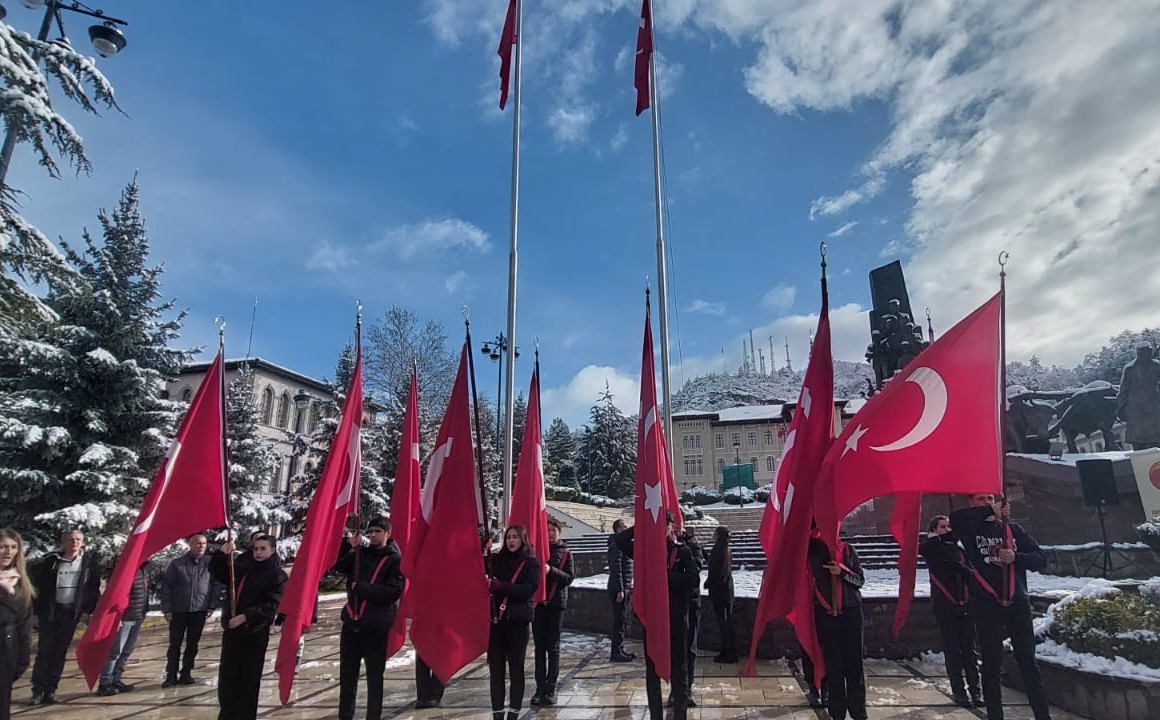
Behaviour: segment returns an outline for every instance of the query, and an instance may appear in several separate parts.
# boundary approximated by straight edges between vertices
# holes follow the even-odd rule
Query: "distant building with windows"
[[[289,480],[295,473],[295,461],[303,459],[293,457],[294,435],[311,436],[326,412],[334,412],[335,396],[327,383],[260,358],[246,360],[226,360],[225,367],[227,387],[237,378],[244,363],[248,363],[254,375],[254,389],[258,411],[257,425],[259,434],[270,440],[280,458],[279,467],[275,477],[264,491],[268,495],[281,495],[289,491]],[[197,390],[211,363],[204,362],[187,365],[178,377],[168,383],[163,396],[188,402]],[[376,406],[368,404],[364,417],[364,423],[373,422]]]
[[[722,484],[725,466],[737,464],[749,464],[753,470],[755,484],[759,487],[774,481],[780,462],[796,403],[778,403],[766,405],[744,406],[715,411],[685,411],[672,414],[673,434],[674,479],[678,492],[697,486],[719,489]],[[834,402],[834,432],[837,437],[846,422],[866,401],[861,399],[844,400]]]

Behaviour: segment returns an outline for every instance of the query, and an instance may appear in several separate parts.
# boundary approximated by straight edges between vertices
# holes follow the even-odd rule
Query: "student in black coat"
[[[613,530],[608,539],[607,559],[609,574],[607,588],[612,616],[612,626],[610,635],[611,647],[610,661],[615,663],[622,662],[629,662],[635,659],[635,654],[624,651],[624,642],[633,582],[633,559],[621,551],[617,543],[617,535],[626,529],[626,525],[623,519],[616,519],[613,524]]]
[[[714,534],[714,544],[709,556],[707,577],[705,583],[713,608],[721,639],[721,650],[714,660],[719,663],[734,663],[738,662],[732,618],[735,597],[732,567],[732,554],[730,546],[730,529],[723,525],[717,527]]]
[[[1014,655],[1035,720],[1051,720],[1044,688],[1035,659],[1035,640],[1025,572],[1046,568],[1047,558],[1033,538],[1015,522],[1005,522],[1011,509],[1004,499],[983,493],[971,496],[971,507],[954,511],[950,518],[952,530],[961,543],[971,570],[970,603],[980,646],[982,663],[982,686],[988,720],[1003,720],[1002,691],[1000,676],[1004,639],[1010,637]]]
[[[506,720],[517,720],[522,705],[525,687],[525,658],[529,635],[529,626],[533,618],[533,596],[540,582],[541,568],[528,543],[526,527],[516,525],[505,530],[503,547],[489,556],[488,569],[492,620],[487,654],[493,720],[505,720],[505,666],[510,678],[510,693],[506,708]]]
[[[674,531],[674,517],[671,511],[666,511],[666,526],[668,534],[667,573],[669,605],[670,656],[673,720],[686,720],[687,716],[689,684],[685,676],[687,671],[687,635],[691,593],[699,592],[699,567],[687,545],[676,538]],[[646,692],[649,709],[650,720],[662,720],[664,712],[662,704],[660,681],[653,662],[646,653]],[[634,550],[635,526],[617,534],[616,541],[621,552],[632,558]]]
[[[397,544],[391,538],[391,525],[388,518],[380,516],[371,520],[367,528],[368,546],[362,548],[362,535],[356,534],[342,544],[334,570],[347,576],[348,601],[341,614],[343,624],[340,640],[340,675],[339,720],[353,720],[358,679],[362,662],[366,664],[367,699],[366,720],[379,720],[381,714],[388,634],[395,622],[399,600],[403,592],[405,581],[400,569],[401,554]]]
[[[21,677],[30,665],[32,605],[34,590],[27,573],[22,538],[16,531],[5,528],[0,530],[0,720],[9,720],[12,696],[12,687],[15,681]]]
[[[560,538],[562,526],[558,519],[549,516],[547,523],[549,546],[549,556],[545,592],[545,601],[536,605],[533,623],[536,691],[531,700],[531,705],[555,706],[559,669],[560,640],[562,632],[563,615],[567,605],[568,589],[574,578],[574,565],[570,550]]]
[[[945,666],[955,702],[963,707],[980,707],[984,705],[980,686],[979,659],[973,618],[970,612],[968,581],[969,573],[966,566],[964,552],[952,530],[948,516],[940,515],[933,518],[928,529],[929,535],[920,546],[919,551],[926,561],[931,583],[931,603],[939,628],[944,651]]]
[[[222,614],[223,632],[218,682],[219,720],[254,720],[257,715],[258,697],[271,628],[288,579],[277,558],[274,538],[262,534],[253,542],[251,552],[235,555],[235,585],[232,598],[227,597]],[[211,557],[210,568],[211,577],[229,587],[228,557],[235,550],[232,543],[227,543]]]
[[[848,714],[855,720],[867,720],[866,689],[863,668],[864,645],[861,588],[864,583],[864,576],[855,549],[847,543],[841,543],[841,562],[833,560],[829,548],[816,531],[811,535],[808,548],[808,564],[815,583],[815,625],[825,664],[825,703],[832,720],[844,720]]]

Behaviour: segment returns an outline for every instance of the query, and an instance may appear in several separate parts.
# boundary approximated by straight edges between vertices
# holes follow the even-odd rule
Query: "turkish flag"
[[[395,477],[391,496],[390,519],[393,538],[404,555],[412,533],[412,527],[420,513],[420,462],[417,377],[413,369],[407,405],[404,415]],[[409,615],[409,579],[405,586],[396,620],[389,633],[386,656],[391,657],[401,648],[405,641],[407,619]]]
[[[653,50],[653,41],[651,9],[649,0],[643,0],[636,48],[634,86],[637,92],[636,109],[636,115],[640,115],[644,110],[650,107],[651,58]]]
[[[656,383],[649,307],[647,303],[642,357],[641,390],[635,487],[634,578],[633,608],[646,634],[646,653],[653,662],[658,676],[667,680],[670,676],[670,648],[666,511],[671,511],[678,523],[681,517],[663,429],[663,422],[658,410],[656,394]]]
[[[893,637],[897,639],[904,624],[914,595],[921,519],[921,493],[904,493],[895,496],[895,503],[890,524],[892,535],[901,548],[898,564],[899,578],[899,591],[892,631]]]
[[[484,517],[473,452],[467,370],[467,347],[465,343],[453,388],[428,467],[420,505],[420,514],[414,522],[403,559],[402,573],[409,579],[410,637],[416,652],[445,684],[456,672],[484,652],[488,644],[490,620],[490,598],[484,571],[479,533]]]
[[[132,584],[139,567],[154,554],[181,538],[228,524],[225,482],[225,394],[223,349],[208,369],[146,494],[141,508],[83,636],[76,648],[76,660],[90,688],[96,685],[127,607]]]
[[[546,579],[550,550],[547,532],[547,511],[543,479],[539,379],[538,361],[532,377],[526,412],[523,437],[513,489],[509,518],[509,525],[522,525],[528,530],[528,537],[540,565],[542,577],[533,597],[536,604],[546,599]]]
[[[357,351],[356,363],[347,393],[337,431],[332,440],[319,482],[308,509],[302,539],[279,610],[285,617],[280,638],[275,667],[279,677],[280,700],[284,705],[288,700],[294,681],[299,640],[303,631],[311,626],[321,578],[335,564],[348,516],[357,513],[359,498],[359,478],[361,471],[361,426],[363,413],[362,360],[361,345]]]
[[[513,46],[518,42],[517,15],[517,0],[510,0],[497,52],[501,59],[501,63],[499,75],[500,79],[500,94],[499,107],[502,111],[505,107],[509,91]]]
[[[814,509],[814,491],[820,468],[833,439],[834,413],[834,385],[827,287],[823,278],[821,311],[801,391],[784,445],[774,490],[767,501],[759,531],[759,539],[767,557],[751,641],[749,669],[754,668],[757,645],[767,624],[774,619],[788,616],[798,607],[795,616],[801,618],[809,613],[809,622],[795,622],[794,626],[803,648],[819,648],[812,619],[812,592],[807,595],[807,608],[800,608],[798,601],[801,582],[814,586],[807,565],[807,551]],[[813,658],[816,666],[822,666],[820,652]],[[795,583],[786,578],[798,578]]]
[[[815,497],[815,515],[824,540],[834,550],[841,521],[854,509],[872,498],[903,493],[965,494],[1001,491],[1002,440],[999,433],[1001,404],[999,334],[1001,296],[997,294],[930,345],[901,371],[852,418],[827,453]]]

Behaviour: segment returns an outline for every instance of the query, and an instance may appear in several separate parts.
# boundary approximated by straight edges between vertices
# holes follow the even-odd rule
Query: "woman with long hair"
[[[517,720],[525,693],[525,659],[529,636],[529,627],[533,617],[533,596],[541,580],[540,566],[528,541],[528,535],[525,527],[517,525],[506,528],[502,547],[489,556],[488,569],[492,619],[487,656],[490,679],[490,693],[494,720],[505,720],[505,668],[510,677],[510,694],[506,710],[506,720]]]
[[[13,684],[29,666],[31,655],[31,624],[34,589],[28,577],[22,538],[15,530],[4,528],[0,530],[0,720],[9,720]]]
[[[721,525],[715,529],[714,543],[709,555],[707,579],[705,585],[712,603],[721,641],[721,651],[714,659],[717,663],[735,663],[738,659],[732,622],[734,603],[734,586],[732,568],[732,554],[730,544],[730,531],[728,527]]]

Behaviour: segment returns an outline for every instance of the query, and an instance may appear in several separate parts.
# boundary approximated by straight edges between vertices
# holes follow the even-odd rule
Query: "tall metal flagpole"
[[[517,250],[518,230],[519,148],[520,131],[522,48],[522,0],[516,0],[515,45],[514,51],[513,140],[511,190],[509,273],[507,317],[507,347],[503,360],[506,364],[506,386],[503,409],[505,416],[502,461],[503,492],[500,511],[501,524],[506,527],[510,506],[512,487],[512,458],[514,438],[514,351],[516,344],[516,309],[518,254]]]
[[[657,89],[655,32],[650,2],[649,7],[649,28],[652,33],[652,50],[649,55],[650,73],[649,94],[653,141],[654,189],[657,238],[656,244],[660,333],[664,430],[666,437],[669,467],[673,468],[673,447],[668,320],[667,285],[663,214],[663,196]]]

